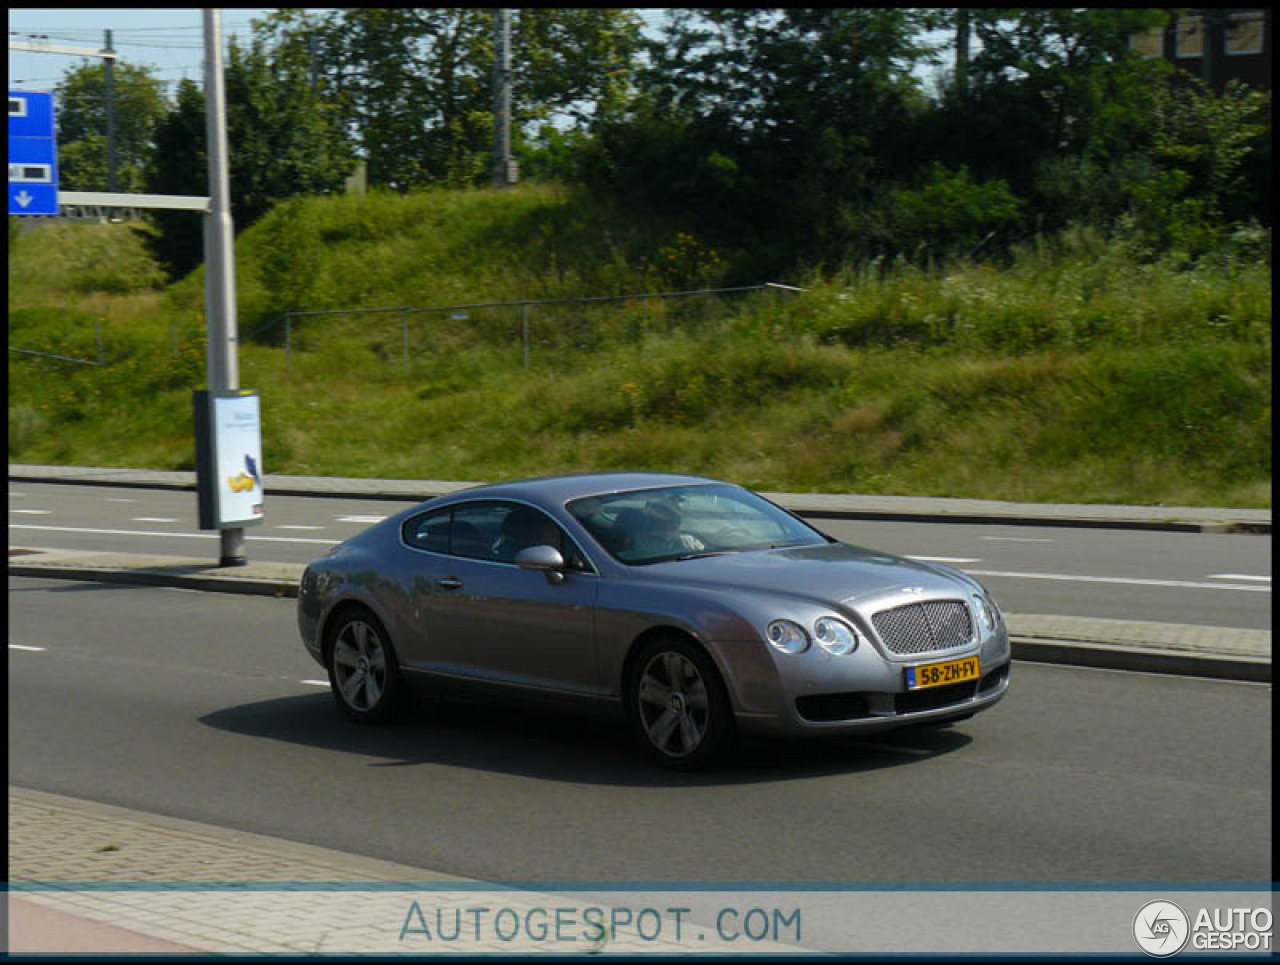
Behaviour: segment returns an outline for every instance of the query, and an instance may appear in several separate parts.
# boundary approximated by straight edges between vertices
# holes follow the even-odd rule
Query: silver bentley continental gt
[[[647,754],[662,764],[683,770],[706,766],[742,732],[806,735],[860,734],[909,725],[951,723],[994,705],[1008,689],[1011,653],[1002,614],[981,583],[954,569],[840,543],[753,492],[725,482],[680,474],[617,473],[557,476],[483,486],[432,499],[374,525],[305,568],[296,608],[302,640],[311,656],[326,668],[337,704],[356,722],[381,722],[396,715],[413,692],[538,695],[622,711]]]

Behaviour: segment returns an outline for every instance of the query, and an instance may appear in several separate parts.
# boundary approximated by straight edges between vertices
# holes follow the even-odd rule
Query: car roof
[[[652,472],[588,472],[583,473],[536,477],[483,485],[451,493],[450,497],[522,498],[561,504],[582,497],[603,495],[611,493],[679,485],[700,485],[721,483],[720,480],[690,475]]]

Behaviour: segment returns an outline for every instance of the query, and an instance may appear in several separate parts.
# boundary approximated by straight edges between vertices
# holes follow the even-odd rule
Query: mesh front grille
[[[958,647],[971,642],[972,628],[967,606],[961,601],[936,601],[927,603],[914,603],[882,611],[871,618],[875,628],[888,649],[895,654],[915,654]]]

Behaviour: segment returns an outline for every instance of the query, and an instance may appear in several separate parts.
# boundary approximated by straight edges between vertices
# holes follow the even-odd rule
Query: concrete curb
[[[764,492],[765,497],[798,514],[815,518],[887,520],[945,523],[1128,529],[1210,533],[1271,533],[1271,510],[1192,507],[1163,507],[1020,503],[992,500],[837,494]],[[417,501],[475,486],[480,483],[431,480],[387,480],[278,475],[269,473],[263,479],[267,495],[335,497],[375,500]],[[99,468],[92,467],[9,465],[10,481],[195,491],[195,472]]]
[[[210,592],[290,598],[296,598],[303,566],[294,564],[252,563],[244,567],[222,568],[214,564],[178,558],[138,557],[131,559],[125,554],[56,550],[37,550],[15,547],[10,549],[9,574],[17,576],[184,588]]]
[[[1017,635],[1011,629],[1011,643],[1014,659],[1026,661],[1128,671],[1201,677],[1250,682],[1271,683],[1271,661],[1173,651],[1160,651],[1110,645],[1101,641],[1052,641]]]
[[[1129,621],[1005,613],[1015,660],[1258,682],[1271,682],[1271,631],[1189,626]],[[16,548],[10,548],[9,574],[15,576],[186,588],[210,592],[296,598],[303,567],[299,564],[251,562],[243,567],[224,567],[183,558],[66,550]]]

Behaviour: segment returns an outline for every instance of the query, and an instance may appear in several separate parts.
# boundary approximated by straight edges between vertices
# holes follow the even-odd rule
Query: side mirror
[[[536,545],[521,550],[514,557],[515,564],[524,569],[544,572],[549,583],[557,585],[565,581],[564,570],[566,565],[562,555],[557,549],[548,545]]]

